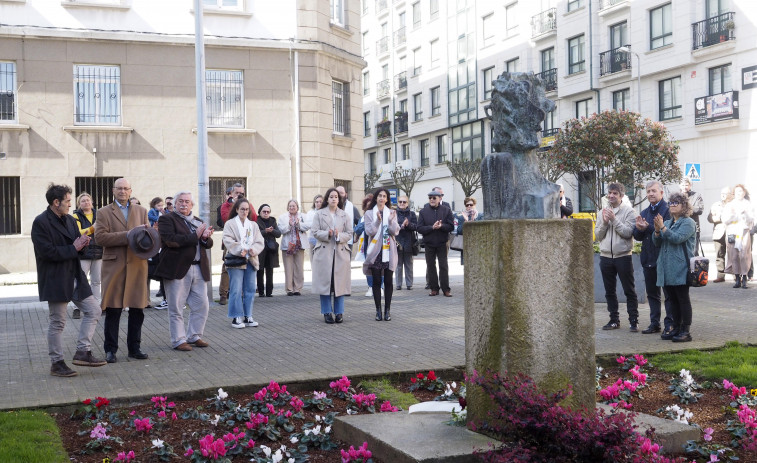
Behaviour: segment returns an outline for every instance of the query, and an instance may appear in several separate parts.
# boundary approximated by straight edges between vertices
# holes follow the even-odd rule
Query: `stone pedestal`
[[[553,219],[545,220],[513,219],[471,222],[465,225],[464,241],[465,257],[465,333],[466,367],[467,373],[491,371],[528,374],[547,393],[563,389],[570,383],[573,387],[573,395],[563,404],[576,408],[595,409],[595,357],[592,230],[590,221]],[[479,389],[468,388],[468,419],[483,418],[491,404]]]

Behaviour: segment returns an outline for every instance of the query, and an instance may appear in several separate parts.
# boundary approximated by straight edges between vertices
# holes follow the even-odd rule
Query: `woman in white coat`
[[[383,320],[387,321],[391,320],[390,312],[393,289],[393,274],[397,266],[398,256],[396,244],[396,237],[399,232],[399,227],[396,211],[387,206],[390,196],[388,189],[380,188],[374,192],[370,205],[364,215],[365,229],[368,243],[366,257],[363,266],[363,274],[372,276],[372,290],[376,311],[375,321],[382,321],[381,300],[381,282],[383,276],[385,299]]]
[[[750,231],[754,223],[753,209],[750,202],[747,198],[748,192],[742,183],[734,186],[734,199],[725,205],[720,219],[726,226],[726,262],[725,273],[733,274],[735,278],[734,288],[747,288],[747,274],[752,262],[752,243]]]
[[[256,222],[249,219],[251,205],[245,198],[237,200],[233,206],[223,230],[223,243],[229,255],[245,257],[245,263],[236,267],[227,266],[230,281],[229,292],[228,315],[232,320],[232,327],[237,328],[254,327],[259,325],[253,318],[253,303],[256,290],[257,271],[259,267],[259,254],[264,250],[264,239]]]
[[[306,233],[309,228],[302,213],[299,210],[299,203],[294,199],[289,199],[287,207],[287,213],[281,215],[278,219],[278,227],[282,235],[281,246],[281,250],[285,273],[285,288],[288,296],[300,296],[304,283],[304,250],[307,245],[307,237]]]
[[[351,254],[348,243],[352,236],[353,230],[352,222],[342,208],[342,202],[336,189],[330,187],[324,196],[325,202],[314,216],[311,231],[316,240],[312,253],[312,289],[314,294],[320,294],[321,311],[327,324],[342,323],[344,310],[344,296],[351,293],[351,270],[350,266]]]

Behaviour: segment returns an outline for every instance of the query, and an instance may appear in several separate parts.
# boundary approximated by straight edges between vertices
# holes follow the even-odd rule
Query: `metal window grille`
[[[352,182],[348,180],[340,179],[334,179],[334,187],[338,187],[340,186],[344,187],[345,190],[348,198],[352,196],[352,192],[351,188]]]
[[[247,192],[246,183],[247,178],[241,178],[213,177],[209,177],[209,188],[210,220],[210,224],[217,228],[218,212],[218,208],[226,199],[226,189],[237,183],[244,185]]]
[[[74,200],[80,193],[87,192],[92,197],[94,209],[99,209],[113,202],[114,199],[112,189],[116,180],[122,177],[75,177],[74,188]],[[72,201],[72,206],[75,206],[75,201]]]
[[[105,125],[121,125],[121,100],[120,77],[120,66],[74,65],[75,112],[74,117],[75,123],[80,124]]]
[[[16,83],[16,65],[12,62],[0,62],[0,121],[16,121],[15,95]]]
[[[21,230],[20,209],[21,209],[20,188],[20,177],[0,177],[0,235],[5,235],[20,234]]]
[[[336,81],[332,81],[332,99],[333,121],[333,133],[340,135],[349,135],[349,85],[345,83]]]
[[[240,71],[206,70],[206,93],[207,121],[208,127],[233,127],[240,128],[244,127],[243,73]]]

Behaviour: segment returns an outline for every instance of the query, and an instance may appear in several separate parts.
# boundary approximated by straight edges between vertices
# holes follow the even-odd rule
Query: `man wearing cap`
[[[128,232],[134,230],[131,234],[132,243],[142,243],[142,247],[147,245],[157,236],[157,230],[150,227],[146,209],[139,205],[130,204],[131,187],[129,182],[121,177],[114,182],[113,192],[115,199],[113,203],[98,210],[96,222],[95,239],[103,247],[102,282],[102,306],[105,310],[104,335],[104,347],[107,363],[117,362],[118,338],[121,313],[125,307],[129,308],[127,339],[128,357],[136,359],[147,359],[148,355],[141,351],[141,330],[144,318],[143,310],[149,303],[149,294],[147,280],[148,267],[146,257],[137,255],[129,244]],[[149,254],[150,250],[146,249],[139,252]],[[160,245],[158,237],[156,252]],[[135,230],[141,227],[145,230]]]
[[[80,264],[79,252],[86,248],[90,240],[88,235],[81,236],[74,219],[68,214],[71,204],[71,188],[67,186],[51,184],[45,195],[49,206],[45,211],[34,219],[31,234],[36,260],[39,300],[48,302],[49,309],[48,348],[51,359],[51,375],[65,377],[76,376],[77,372],[68,367],[63,358],[63,342],[62,337],[65,326],[67,303],[72,300],[83,314],[78,336],[76,353],[73,358],[73,365],[96,367],[106,365],[104,360],[94,357],[91,351],[91,340],[102,311],[93,295],[89,284]]]
[[[192,215],[193,202],[191,192],[181,191],[175,195],[175,211],[160,217],[158,224],[163,245],[162,258],[155,273],[164,279],[168,304],[170,334],[172,348],[181,351],[191,351],[194,347],[206,347],[210,344],[201,339],[209,312],[209,303],[207,295],[207,283],[211,277],[210,264],[206,250],[213,246],[212,238],[213,228],[202,222],[199,218]],[[190,309],[188,328],[184,327],[183,309],[186,304]]]
[[[454,218],[450,208],[445,205],[441,204],[441,195],[437,190],[433,190],[427,194],[429,201],[419,213],[417,231],[423,235],[429,284],[431,291],[428,295],[435,296],[439,294],[440,288],[445,297],[451,297],[448,272],[447,247],[448,234],[454,229]],[[439,271],[437,275],[436,263],[437,259],[439,264]]]

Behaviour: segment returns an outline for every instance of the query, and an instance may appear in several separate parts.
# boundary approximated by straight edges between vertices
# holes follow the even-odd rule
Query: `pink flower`
[[[150,419],[149,418],[145,418],[141,420],[139,419],[135,419],[134,422],[137,431],[141,431],[148,432],[152,429],[153,425],[150,423]]]
[[[175,403],[173,402],[169,402],[167,405],[168,408],[175,408]]]
[[[726,389],[730,389],[734,387],[735,385],[726,379],[724,379],[723,382],[723,388]]]
[[[712,440],[712,433],[714,432],[713,428],[705,428],[704,430],[703,439],[708,442]]]
[[[249,440],[246,445],[247,448],[253,448],[255,444],[254,440],[250,439]]]
[[[134,411],[133,409],[129,414],[132,416],[134,416],[136,413],[135,409]]]
[[[616,359],[617,363],[618,363],[622,364],[626,362],[626,357],[622,356],[621,356]]]
[[[389,400],[382,402],[380,409],[381,412],[396,412],[400,410],[396,407],[392,406],[392,405]]]
[[[166,412],[163,410],[162,410],[158,412],[157,416],[160,418],[166,418]]]
[[[301,411],[304,405],[304,402],[297,397],[296,396],[291,398],[290,405],[297,412]]]
[[[191,456],[194,452],[194,451],[190,446],[186,451],[184,455],[186,457],[187,457]]]
[[[275,414],[275,409],[273,405],[269,403],[267,405],[266,403],[267,410],[268,408],[269,413],[274,414]]]
[[[643,366],[648,363],[647,359],[644,358],[643,355],[639,354],[635,354],[634,357],[638,366]]]
[[[173,412],[171,418],[173,420],[177,420],[178,417],[177,416],[175,412]]]

